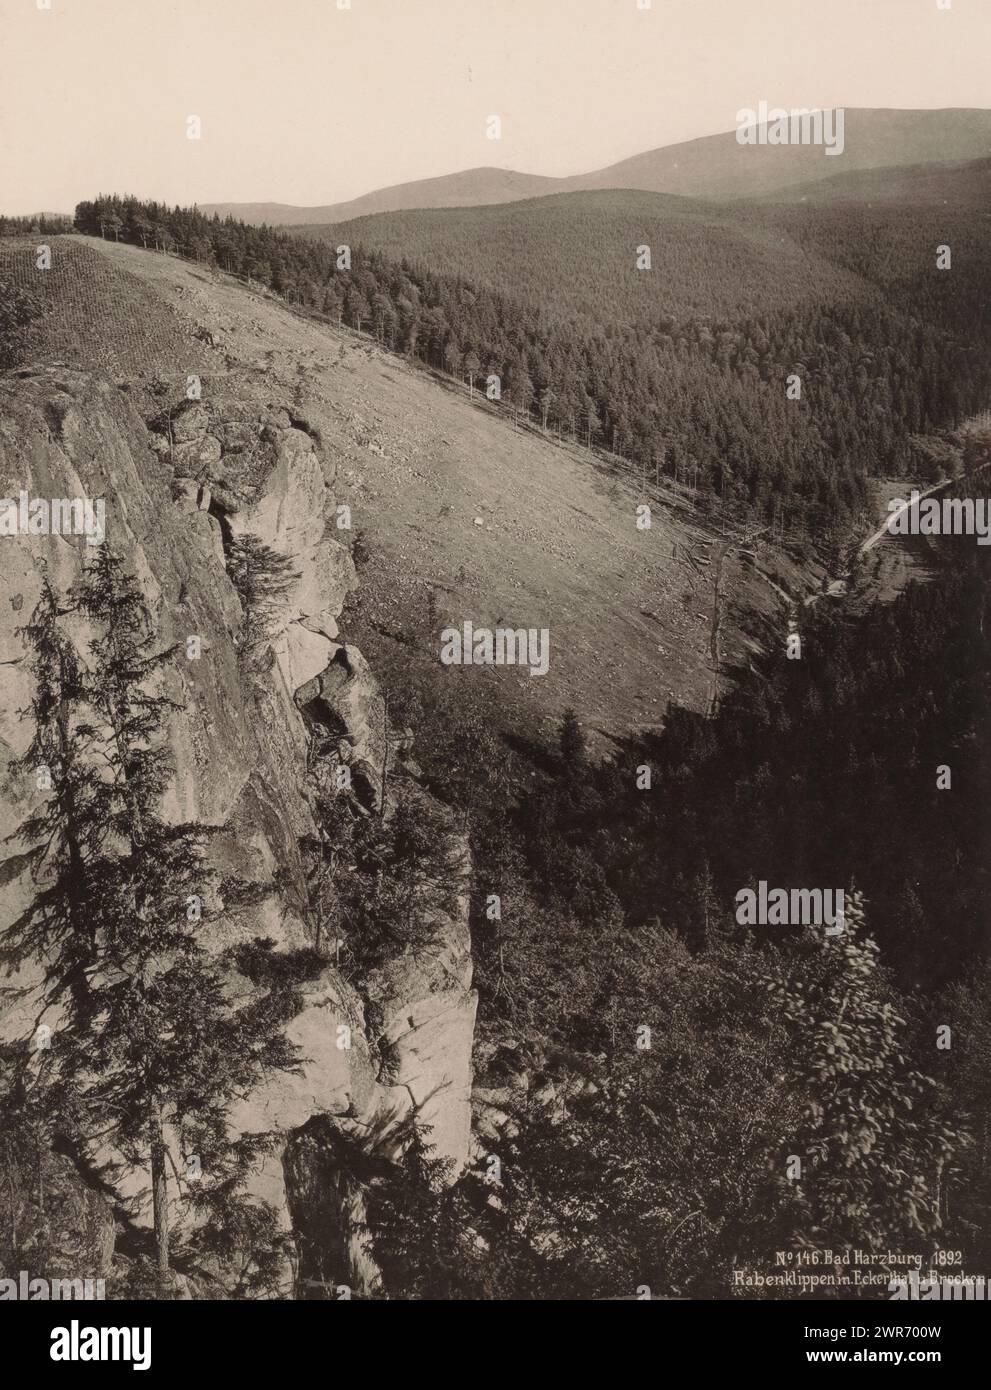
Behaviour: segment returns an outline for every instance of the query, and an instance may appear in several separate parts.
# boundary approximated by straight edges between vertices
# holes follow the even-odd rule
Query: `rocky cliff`
[[[335,506],[334,462],[322,452],[318,433],[293,414],[292,401],[266,400],[261,393],[172,404],[153,414],[146,399],[94,372],[40,365],[0,377],[0,496],[104,499],[107,541],[137,576],[164,647],[178,642],[182,653],[170,672],[168,693],[178,704],[168,731],[175,774],[165,800],[169,817],[224,826],[211,852],[217,867],[258,885],[258,903],[225,915],[215,934],[217,947],[264,935],[285,952],[314,944],[299,842],[314,832],[314,764],[325,758],[350,765],[358,814],[384,814],[380,776],[386,739],[406,758],[410,740],[392,738],[374,677],[358,649],[340,640],[336,620],[356,577]],[[428,956],[398,955],[362,981],[345,980],[332,959],[305,987],[304,1007],[289,1029],[305,1060],[300,1074],[269,1083],[245,1101],[234,1117],[236,1129],[273,1134],[269,1156],[255,1174],[254,1189],[274,1202],[287,1229],[309,1233],[309,1266],[334,1282],[367,1289],[375,1277],[355,1228],[361,1212],[360,1182],[348,1157],[367,1135],[412,1114],[430,1125],[430,1142],[459,1169],[468,1158],[474,1001],[465,885],[454,909],[424,904],[436,941]],[[29,846],[17,831],[40,793],[11,767],[30,743],[30,677],[19,631],[37,602],[43,569],[61,594],[79,579],[89,543],[83,537],[38,535],[0,537],[0,856],[0,935],[32,894]],[[269,660],[248,671],[237,650],[243,610],[225,563],[225,545],[248,533],[289,558],[298,577],[281,602],[272,628]],[[0,1041],[29,1038],[39,1018],[38,977],[27,973],[0,992]],[[62,622],[82,655],[87,634],[78,615],[68,612]],[[128,1191],[137,1221],[147,1220],[147,1204],[138,1175]],[[314,716],[336,737],[313,743]],[[109,1259],[105,1239],[95,1263]],[[463,846],[464,885],[471,867]]]

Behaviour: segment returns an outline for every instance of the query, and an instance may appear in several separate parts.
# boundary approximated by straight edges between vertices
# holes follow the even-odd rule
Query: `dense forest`
[[[925,459],[913,450],[913,435],[938,426],[952,426],[987,404],[991,386],[988,333],[991,268],[986,244],[960,228],[954,271],[943,274],[914,256],[878,249],[903,210],[873,214],[863,226],[850,214],[821,299],[760,314],[689,311],[683,289],[665,296],[665,277],[658,275],[640,313],[628,318],[633,269],[611,275],[606,257],[593,321],[555,306],[553,295],[532,298],[494,288],[475,274],[469,253],[416,260],[354,245],[345,254],[329,243],[116,195],[79,204],[75,220],[80,231],[187,256],[265,285],[299,307],[374,335],[381,343],[481,388],[498,377],[500,398],[517,420],[608,449],[645,471],[693,484],[704,507],[780,519],[781,524],[827,540],[867,508],[867,479],[878,474],[927,476]],[[558,243],[534,236],[520,241],[523,288],[547,278],[524,269]],[[556,282],[579,279],[581,235],[555,252]],[[842,275],[884,286],[884,297],[863,290],[835,300],[825,289]],[[792,238],[806,255],[813,241],[833,247],[828,220]],[[789,399],[788,378],[800,378],[800,399]],[[782,218],[802,218],[803,210],[787,209]],[[683,274],[692,277],[695,261],[689,255]]]
[[[776,1250],[914,1251],[927,1269],[937,1249],[961,1250],[964,1269],[984,1270],[990,1258],[988,1156],[988,989],[986,756],[989,674],[984,629],[991,592],[987,553],[968,537],[945,545],[935,578],[859,619],[818,604],[802,619],[803,659],[772,648],[709,718],[671,706],[661,734],[620,744],[605,764],[588,758],[578,716],[566,714],[557,750],[514,738],[515,764],[494,731],[491,711],[463,675],[440,670],[427,644],[406,646],[387,670],[391,707],[417,726],[426,776],[470,824],[477,863],[473,937],[481,1004],[477,1089],[481,1128],[500,1164],[502,1189],[485,1184],[482,1164],[442,1196],[431,1195],[418,1153],[402,1211],[416,1233],[405,1246],[390,1223],[376,1236],[394,1288],[434,1297],[632,1297],[644,1284],[663,1296],[783,1296],[752,1277],[774,1272]],[[844,887],[848,928],[832,941],[816,929],[738,927],[733,895],[754,881]],[[877,1287],[823,1286],[818,1297],[879,1297]],[[437,1260],[410,1261],[426,1232]],[[785,1169],[795,1154],[805,1165],[797,1181]]]
[[[19,217],[0,214],[0,237],[20,237],[34,235],[54,235],[70,233],[74,230],[73,218],[60,214],[43,214]]]

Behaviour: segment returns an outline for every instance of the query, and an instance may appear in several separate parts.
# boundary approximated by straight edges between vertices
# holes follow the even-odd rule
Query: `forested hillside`
[[[829,178],[783,190],[762,200],[766,203],[793,203],[849,201],[867,203],[879,200],[918,203],[940,202],[958,208],[966,206],[987,216],[987,209],[991,203],[991,157],[954,164],[921,164],[898,169],[889,168],[846,171]]]
[[[495,208],[390,214],[322,230],[325,238],[403,257],[425,275],[436,266],[497,291],[504,286],[558,321],[550,331],[575,340],[574,318],[594,345],[605,334],[622,366],[625,390],[611,371],[601,406],[608,442],[613,427],[636,458],[656,448],[658,436],[670,429],[675,461],[684,447],[714,491],[764,506],[769,472],[788,506],[796,472],[799,493],[815,490],[814,478],[832,475],[833,502],[846,511],[863,475],[912,468],[910,435],[959,420],[986,401],[991,380],[991,241],[969,210],[980,169],[973,166],[942,175],[943,200],[918,207],[910,197],[887,205],[799,208],[712,207],[640,192],[577,194]],[[712,394],[730,402],[737,436],[731,441],[709,422],[721,419]],[[803,379],[803,404],[785,401],[785,379],[793,372]],[[937,270],[937,247],[950,245],[952,270]],[[637,248],[650,247],[651,269],[637,270]],[[693,413],[678,385],[706,414]]]
[[[986,1052],[988,1026],[986,891],[989,849],[982,742],[990,711],[986,625],[990,593],[987,551],[965,538],[939,545],[933,581],[858,621],[818,604],[803,619],[803,660],[772,650],[708,720],[671,706],[662,734],[624,744],[605,766],[588,758],[579,717],[564,718],[557,751],[519,743],[520,766],[506,768],[486,709],[463,679],[454,690],[425,650],[389,671],[390,702],[428,730],[430,782],[470,818],[478,871],[472,923],[482,1009],[476,1101],[479,1131],[502,1167],[500,1200],[471,1173],[438,1201],[421,1185],[405,1210],[414,1230],[435,1236],[439,1259],[412,1272],[389,1231],[379,1237],[394,1287],[447,1296],[614,1297],[647,1285],[655,1295],[782,1297],[752,1277],[774,1271],[776,1250],[826,1247],[929,1257],[933,1248],[957,1248],[964,1268],[983,1268],[990,1256]],[[843,886],[848,901],[846,930],[834,941],[808,929],[737,926],[733,896],[757,881]],[[822,1297],[879,1297],[824,1261]],[[788,1154],[815,1155],[799,1183],[786,1178]],[[988,439],[965,442],[968,468],[987,462]],[[952,1029],[953,1048],[937,1047],[937,1027]]]
[[[613,190],[534,199],[493,207],[399,212],[326,226],[301,227],[297,235],[359,246],[462,277],[496,291],[511,290],[513,297],[541,305],[548,319],[596,324],[642,324],[698,318],[741,319],[750,314],[828,300],[866,298],[871,287],[820,256],[811,260],[800,241],[759,213],[655,193]],[[637,268],[639,246],[650,248],[650,270]]]
[[[865,509],[869,476],[920,470],[910,438],[933,427],[954,425],[986,404],[991,390],[991,247],[979,228],[945,210],[747,210],[734,227],[724,212],[708,220],[692,208],[670,221],[670,199],[627,215],[608,194],[588,196],[570,236],[554,213],[568,198],[448,215],[440,230],[428,214],[419,246],[404,214],[397,234],[382,223],[391,255],[375,246],[374,222],[354,226],[349,269],[342,268],[338,232],[326,243],[130,199],[99,199],[76,210],[79,230],[181,253],[266,284],[292,302],[374,335],[389,347],[479,386],[497,376],[502,399],[515,418],[605,447],[642,471],[693,483],[708,506],[736,515],[759,515],[826,541]],[[754,279],[763,295],[778,277],[776,253],[782,242],[790,247],[784,279],[789,295],[802,277],[814,287],[806,302],[757,312],[737,286]],[[492,219],[494,252],[487,263],[474,228],[485,217]],[[937,246],[952,244],[952,271],[936,269]],[[636,270],[637,246],[651,246],[651,270]],[[703,265],[727,267],[703,293]],[[801,399],[788,399],[788,378],[800,378]]]
[[[613,757],[590,753],[584,708],[563,717],[557,748],[523,722],[503,738],[502,698],[473,671],[440,666],[432,612],[376,658],[390,721],[416,733],[418,774],[470,841],[472,951],[481,1009],[474,1053],[475,1151],[459,1175],[434,1151],[428,1125],[411,1138],[400,1163],[368,1170],[365,1231],[385,1297],[567,1298],[785,1296],[754,1281],[774,1270],[777,1252],[811,1248],[930,1255],[934,1248],[960,1250],[964,1269],[984,1269],[990,1260],[986,1042],[989,1025],[984,905],[988,857],[981,743],[988,716],[987,551],[965,536],[933,545],[931,582],[860,618],[825,598],[797,611],[803,659],[790,661],[775,630],[707,717],[668,702],[660,732],[633,737],[613,727]],[[772,214],[781,233],[858,283],[843,312],[813,303],[748,322],[749,346],[689,315],[661,352],[656,391],[682,390],[675,450],[714,421],[717,466],[749,449],[764,478],[785,408],[784,395],[764,434],[761,366],[791,333],[832,372],[836,421],[849,420],[850,508],[886,441],[956,413],[938,345],[971,361],[949,334],[974,308],[933,270],[931,286],[877,209],[815,218],[799,207]],[[533,312],[519,300],[356,249],[350,273],[337,270],[336,249],[124,199],[79,209],[84,230],[182,254],[274,288],[278,294],[461,376],[469,324],[521,348],[518,372],[537,370],[556,342],[579,371],[610,364],[592,404],[605,421],[629,375],[620,334]],[[115,313],[150,314],[141,331],[191,346],[218,332],[224,353],[265,393],[300,380],[310,333],[336,338],[214,274],[125,247],[106,247],[106,258],[176,273],[167,295],[147,284],[140,298],[115,266]],[[374,967],[384,932],[398,931],[423,875],[444,876],[427,854],[433,823],[400,821],[391,840],[378,817],[328,817],[324,829],[326,934],[353,967]],[[843,935],[737,926],[734,895],[759,879],[845,889],[850,898]],[[934,440],[965,476],[987,465],[987,440],[974,432]],[[153,376],[144,338],[119,330],[136,400]],[[814,485],[809,425],[795,428],[793,496]],[[510,392],[510,409],[538,430],[555,422],[547,385],[536,403]],[[209,320],[184,324],[174,303],[225,301]],[[347,372],[331,366],[333,404],[348,408]],[[659,695],[670,680],[671,656],[658,653],[652,674]],[[382,896],[382,854],[396,867],[396,897]],[[78,266],[104,257],[73,240]],[[954,1048],[937,1050],[937,1028],[950,1026]],[[807,1164],[799,1182],[787,1172],[793,1154]],[[818,500],[830,520],[832,473]],[[852,447],[862,438],[878,450],[865,460]]]

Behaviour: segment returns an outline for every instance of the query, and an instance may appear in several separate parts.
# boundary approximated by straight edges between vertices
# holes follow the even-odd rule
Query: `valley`
[[[36,358],[81,363],[94,351],[149,419],[180,398],[188,373],[199,374],[206,398],[235,418],[247,404],[291,398],[295,417],[317,436],[336,504],[346,503],[368,554],[346,612],[347,630],[373,661],[429,618],[436,630],[463,622],[551,629],[555,658],[546,678],[534,682],[511,671],[478,671],[477,678],[500,681],[500,698],[516,718],[549,732],[568,704],[581,708],[592,738],[659,725],[668,701],[703,706],[707,697],[712,575],[690,558],[717,533],[691,510],[686,492],[665,484],[650,493],[654,518],[649,532],[635,525],[641,490],[632,477],[575,444],[513,425],[482,402],[361,335],[301,316],[273,296],[176,257],[93,238],[60,238],[55,244],[51,307],[32,328],[27,350]],[[728,659],[748,651],[754,620],[774,616],[775,602],[744,567],[732,562],[733,613],[723,637]],[[29,250],[0,241],[0,273],[28,274]],[[782,553],[775,560],[790,589],[812,582]]]
[[[801,94],[757,89],[741,70],[729,114],[797,112],[775,129],[692,138],[564,178],[482,165],[324,205],[194,203],[207,175],[233,190],[323,194],[437,166],[424,154],[395,165],[395,129],[420,142],[443,112],[445,148],[477,150],[493,42],[429,57],[431,100],[395,106],[404,83],[372,5],[310,15],[328,52],[278,49],[294,74],[320,57],[318,76],[257,135],[258,84],[228,72],[195,117],[134,111],[136,127],[166,132],[152,201],[94,176],[71,214],[0,218],[0,1217],[0,1270],[100,1280],[111,1298],[171,1303],[691,1300],[824,1297],[823,1289],[768,1276],[780,1264],[918,1263],[945,1249],[969,1269],[991,1261],[988,730],[991,725],[991,552],[982,535],[897,534],[890,503],[914,490],[984,524],[991,453],[991,243],[987,235],[991,112],[978,108],[836,109],[825,151]],[[160,79],[183,110],[216,35],[201,14],[187,72]],[[341,106],[356,55],[378,59],[376,109]],[[627,5],[602,46],[629,43],[672,17]],[[525,81],[504,124],[510,152],[532,93]],[[319,156],[304,157],[312,110],[321,118]]]

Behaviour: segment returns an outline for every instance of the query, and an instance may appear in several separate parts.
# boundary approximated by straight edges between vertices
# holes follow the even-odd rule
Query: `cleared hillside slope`
[[[56,240],[45,314],[33,330],[29,352],[41,361],[103,362],[130,390],[146,419],[182,398],[188,373],[202,375],[204,397],[217,407],[293,399],[293,423],[317,434],[336,474],[330,484],[337,502],[347,502],[370,553],[358,595],[347,616],[348,634],[372,658],[424,619],[432,591],[437,597],[437,627],[469,619],[478,625],[549,628],[552,660],[546,677],[532,677],[513,668],[472,670],[471,678],[496,682],[509,719],[546,730],[570,703],[592,729],[615,733],[660,722],[669,697],[698,708],[709,698],[712,567],[704,564],[706,534],[677,495],[656,510],[651,531],[636,530],[636,492],[594,463],[584,451],[511,426],[455,389],[373,346],[368,340],[301,318],[267,294],[252,291],[231,278],[158,253],[76,237]],[[730,565],[723,584],[745,610],[767,610],[777,603],[766,585]],[[8,272],[35,277],[31,247],[0,247]],[[747,649],[739,632],[724,624],[723,657],[732,662]]]

